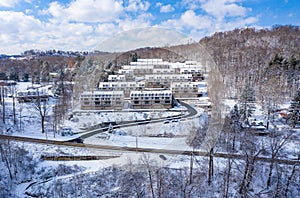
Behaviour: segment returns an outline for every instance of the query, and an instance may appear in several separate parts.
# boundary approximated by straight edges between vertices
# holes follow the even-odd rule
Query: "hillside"
[[[237,29],[225,32],[219,32],[209,37],[205,37],[198,42],[205,47],[213,58],[223,76],[223,80],[234,95],[237,96],[246,82],[251,84],[256,88],[257,94],[263,95],[265,94],[264,89],[269,88],[268,85],[274,73],[282,74],[279,77],[272,80],[277,83],[276,88],[283,89],[283,92],[288,96],[294,95],[295,91],[299,86],[300,50],[300,28],[296,26],[275,26],[271,29],[263,29],[257,30],[253,28]],[[274,66],[270,67],[271,63],[277,62],[277,67]],[[294,74],[292,79],[287,74]],[[270,83],[270,86],[274,88],[274,83]]]

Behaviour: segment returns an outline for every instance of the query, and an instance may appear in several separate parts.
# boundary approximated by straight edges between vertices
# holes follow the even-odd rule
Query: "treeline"
[[[281,90],[279,94],[284,94],[289,97],[294,95],[299,85],[300,35],[300,30],[299,26],[277,26],[272,27],[271,29],[261,29],[249,28],[237,29],[230,31],[216,33],[212,36],[201,39],[199,43],[205,47],[212,57],[219,68],[223,78],[223,80],[232,96],[236,96],[240,95],[242,89],[246,83],[250,83],[255,88],[257,95],[266,95],[264,91],[270,88],[274,88]],[[274,78],[274,74],[281,74],[280,78]]]
[[[38,50],[30,49],[32,50],[27,50],[22,53],[23,56],[65,56],[70,57],[85,56],[89,54],[89,52],[87,51],[66,51],[51,49],[53,50]]]

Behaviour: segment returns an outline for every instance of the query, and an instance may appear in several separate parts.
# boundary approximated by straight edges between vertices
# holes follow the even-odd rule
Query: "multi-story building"
[[[161,59],[138,59],[137,62],[132,62],[128,65],[124,65],[118,72],[118,75],[109,75],[108,82],[100,82],[97,92],[82,93],[81,99],[82,109],[123,109],[123,99],[131,98],[130,99],[132,109],[145,108],[172,108],[172,97],[181,98],[194,98],[208,95],[207,94],[207,86],[203,81],[205,78],[205,69],[204,69],[194,61],[179,62],[173,63],[164,61]],[[170,89],[168,90],[157,90],[157,88]],[[118,93],[118,97],[113,94]],[[152,89],[156,87],[156,91]]]
[[[130,95],[131,104],[131,108],[134,109],[158,109],[162,108],[167,109],[172,108],[172,94],[171,90],[146,90],[142,91],[132,91]]]
[[[81,105],[81,109],[84,110],[109,110],[113,109],[120,110],[123,108],[124,102],[124,95],[123,91],[87,91],[82,93],[80,99]]]
[[[111,82],[125,82],[126,80],[126,79],[125,75],[109,75],[108,77],[108,81]]]
[[[198,84],[193,82],[172,82],[170,87],[173,94],[175,98],[194,98],[198,97]]]
[[[192,74],[153,74],[151,75],[145,75],[145,81],[147,82],[146,86],[149,87],[170,87],[172,82],[188,82],[192,81]]]
[[[140,90],[144,90],[146,86],[145,87],[145,82],[100,82],[99,85],[99,90],[104,91],[123,91],[124,93],[124,97],[126,98],[130,97],[130,92],[133,91]]]

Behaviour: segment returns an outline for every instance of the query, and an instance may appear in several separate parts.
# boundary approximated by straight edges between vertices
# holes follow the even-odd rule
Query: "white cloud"
[[[152,17],[153,16],[149,13],[143,13],[145,14],[140,14],[138,17],[134,18],[133,18],[129,16],[126,18],[121,20],[117,20],[120,32],[121,31],[127,31],[133,29],[139,28],[146,27],[150,26],[150,20]]]
[[[236,28],[240,28],[255,24],[258,20],[258,17],[250,17],[238,16],[229,19],[225,17],[217,17],[210,15],[197,14],[194,10],[189,10],[183,13],[182,13],[180,17],[175,19],[169,19],[161,23],[162,27],[167,27],[171,29],[176,29],[183,32],[189,32],[189,36],[197,40],[207,35],[217,31],[224,31]],[[227,14],[226,16],[228,16],[228,12]]]
[[[49,8],[46,10],[44,10],[40,13],[47,13],[51,15],[56,19],[68,21],[83,22],[105,22],[112,21],[118,17],[122,13],[123,9],[122,2],[115,0],[74,0],[70,4],[66,6],[62,5],[57,2],[53,2],[49,4]]]
[[[195,11],[189,10],[187,11],[181,15],[180,21],[185,25],[186,25],[192,28],[199,29],[207,28],[211,26],[211,18],[207,17],[209,16],[196,15]]]
[[[131,12],[146,11],[149,9],[150,5],[151,4],[147,1],[143,2],[140,0],[129,0],[128,5],[126,8],[126,10]]]
[[[240,0],[210,0],[206,1],[201,4],[201,8],[206,12],[219,19],[221,19],[225,17],[225,16],[236,17],[241,16],[245,16],[248,9],[237,4],[235,3]]]
[[[19,3],[20,0],[0,0],[0,7],[13,7],[18,3]]]
[[[164,5],[160,7],[160,12],[162,13],[166,13],[173,12],[175,10],[173,6],[169,4],[165,5]]]
[[[179,19],[170,19],[161,23],[162,26],[165,27],[172,29],[177,29],[177,30],[182,32],[187,30],[187,31],[204,29],[209,28],[212,26],[212,18],[207,16],[200,15],[196,15],[196,13],[192,10],[188,10],[181,15]]]
[[[248,17],[249,9],[239,5],[239,0],[183,0],[183,4],[192,8],[181,13],[176,13],[166,20],[161,22],[149,12],[150,4],[147,0],[127,0],[123,2],[122,0],[73,0],[68,4],[64,4],[57,1],[51,2],[45,10],[38,10],[39,15],[35,18],[34,13],[39,6],[35,7],[33,0],[19,0],[20,1],[32,2],[32,8],[22,12],[4,11],[0,11],[0,53],[20,53],[29,49],[43,49],[80,50],[92,50],[104,40],[123,31],[153,26],[167,28],[188,34],[196,40],[213,32],[248,26],[258,22],[258,17]],[[175,44],[169,40],[167,41],[158,40],[169,36],[175,39],[174,35],[168,32],[156,31],[155,33],[149,30],[151,32],[142,32],[133,31],[139,39],[150,40],[163,43]],[[169,12],[174,11],[174,4],[166,5],[158,1],[154,6],[162,12]],[[13,5],[17,0],[9,1],[0,1],[0,3],[7,2]],[[210,4],[216,10],[211,10]],[[43,17],[39,19],[40,15],[44,15]],[[135,37],[128,37],[129,40]],[[119,44],[126,45],[126,42]]]

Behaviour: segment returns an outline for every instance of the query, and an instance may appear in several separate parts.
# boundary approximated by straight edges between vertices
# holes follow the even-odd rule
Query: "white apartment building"
[[[145,75],[145,81],[147,82],[146,86],[149,87],[161,87],[165,86],[166,87],[170,87],[171,83],[174,82],[191,82],[193,77],[192,74],[152,74],[150,75]]]
[[[125,75],[109,75],[108,77],[108,81],[111,82],[125,82],[126,80],[126,79]]]
[[[110,109],[120,110],[123,108],[124,102],[124,95],[123,91],[87,91],[82,93],[80,98],[81,108],[83,110],[112,110]]]
[[[133,82],[100,82],[98,87],[100,91],[123,91],[124,93],[124,97],[130,97],[130,93],[131,91],[144,90],[146,86],[145,84],[146,83],[142,81],[140,82],[135,82],[131,81]]]
[[[162,109],[160,108],[167,109],[172,108],[172,91],[170,90],[144,90],[142,91],[133,91],[130,93],[131,107],[133,109]]]
[[[193,82],[172,82],[170,88],[175,98],[194,98],[198,97],[198,84]]]

